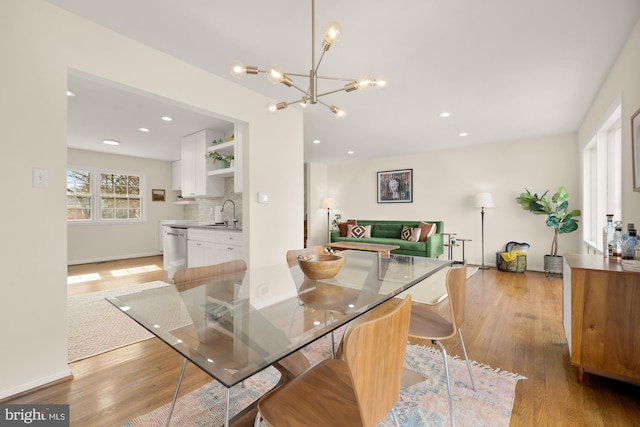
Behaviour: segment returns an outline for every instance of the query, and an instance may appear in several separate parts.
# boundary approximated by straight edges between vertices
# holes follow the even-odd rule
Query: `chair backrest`
[[[376,426],[388,413],[396,403],[399,397],[406,347],[411,309],[411,298],[409,294],[404,300],[398,299],[393,299],[384,304],[397,304],[395,308],[387,313],[373,319],[356,325],[348,331],[344,340],[344,359],[349,367],[364,426]]]
[[[467,269],[466,265],[462,267],[452,268],[447,272],[446,280],[446,284],[449,298],[449,302],[452,314],[452,322],[456,329],[461,327],[464,321],[466,289],[466,277]]]
[[[319,245],[313,246],[301,249],[296,249],[287,251],[286,257],[288,265],[291,267],[297,263],[297,259],[300,254],[305,256],[310,255],[315,255],[324,254],[324,250],[323,246]]]
[[[199,267],[192,267],[179,270],[174,274],[173,283],[177,286],[182,286],[188,283],[196,284],[209,278],[235,274],[241,272],[245,272],[247,269],[247,263],[243,260],[234,260],[226,262]]]

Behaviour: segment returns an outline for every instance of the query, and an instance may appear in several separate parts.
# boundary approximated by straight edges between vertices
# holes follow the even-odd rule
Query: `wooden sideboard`
[[[621,263],[604,258],[600,255],[564,254],[563,294],[563,322],[572,364],[577,367],[578,382],[582,382],[585,371],[591,373],[640,385],[640,273],[636,272],[623,271]]]

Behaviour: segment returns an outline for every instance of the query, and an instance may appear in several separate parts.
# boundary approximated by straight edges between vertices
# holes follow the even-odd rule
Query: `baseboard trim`
[[[65,369],[57,372],[21,385],[0,391],[0,403],[12,400],[22,395],[28,394],[36,390],[48,387],[55,384],[70,380],[74,377],[68,367]]]

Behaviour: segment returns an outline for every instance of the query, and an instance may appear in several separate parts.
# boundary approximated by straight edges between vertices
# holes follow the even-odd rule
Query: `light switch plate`
[[[258,192],[258,203],[268,203],[269,201],[269,197],[268,193],[262,192]]]
[[[43,168],[33,168],[32,173],[32,186],[35,188],[48,188],[48,170]]]

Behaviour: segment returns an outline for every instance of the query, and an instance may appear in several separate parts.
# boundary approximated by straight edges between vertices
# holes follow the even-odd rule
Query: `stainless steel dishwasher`
[[[186,268],[187,254],[187,229],[183,227],[164,225],[163,244],[163,264],[164,270],[168,272],[168,277],[172,280],[176,271]]]

